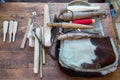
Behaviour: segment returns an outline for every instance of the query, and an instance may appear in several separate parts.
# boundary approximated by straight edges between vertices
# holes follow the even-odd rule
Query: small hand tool
[[[15,36],[17,31],[18,23],[19,22],[15,21],[13,23],[13,43],[15,40]]]
[[[12,20],[9,22],[9,42],[11,42],[12,35],[13,31],[13,24],[14,24]]]
[[[56,27],[67,28],[71,28],[78,29],[76,28],[85,29],[90,29],[94,27],[90,25],[77,24],[71,23],[67,23],[63,22],[65,23],[48,23],[47,25],[50,27]]]
[[[33,24],[35,16],[37,15],[35,11],[33,11],[32,14],[32,18],[29,18],[27,26],[26,31],[23,38],[21,45],[21,48],[24,48],[25,46],[25,44],[27,40],[27,36],[30,29],[30,25]]]
[[[8,28],[8,21],[4,21],[3,24],[3,42],[7,41],[6,40],[6,35]]]
[[[26,44],[27,37],[31,23],[32,23],[32,19],[30,18],[29,18],[27,26],[26,31],[23,38],[21,45],[21,48],[24,48],[25,46],[25,42]]]

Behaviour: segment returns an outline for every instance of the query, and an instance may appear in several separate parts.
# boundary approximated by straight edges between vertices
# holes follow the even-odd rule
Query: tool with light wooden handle
[[[73,28],[78,29],[76,28],[85,29],[90,29],[94,27],[90,25],[77,24],[71,23],[48,23],[47,25],[50,27],[55,27],[68,28]]]
[[[34,53],[34,73],[37,74],[39,70],[39,60],[40,48],[39,42],[37,38],[35,36],[35,40]],[[36,28],[35,32],[38,38],[40,38],[40,28]]]
[[[13,23],[13,43],[15,40],[15,36],[17,31],[18,23],[19,22],[15,21]]]
[[[9,42],[11,42],[13,30],[14,21],[13,23],[12,19],[9,23]]]
[[[8,21],[4,21],[3,24],[3,42],[7,41],[6,40],[6,36],[8,28]]]

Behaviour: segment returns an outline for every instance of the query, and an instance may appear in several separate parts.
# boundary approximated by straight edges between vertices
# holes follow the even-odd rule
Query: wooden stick
[[[25,46],[25,42],[26,44],[27,37],[29,30],[32,20],[33,19],[29,18],[27,28],[25,33],[21,44],[21,48],[24,48]]]
[[[42,49],[42,57],[43,55],[42,59],[42,63],[45,64],[46,64],[46,60],[45,51],[43,47]]]
[[[39,60],[40,48],[38,39],[35,37],[35,41],[34,54],[34,73],[37,74],[39,69]],[[36,31],[35,32],[39,39],[40,37],[40,28],[36,28]]]
[[[48,23],[47,25],[50,27],[56,27],[69,28],[75,28],[78,29],[76,28],[85,29],[90,29],[94,27],[90,25],[77,24],[73,23]]]
[[[57,39],[59,40],[70,39],[76,39],[89,38],[97,38],[101,37],[101,36],[94,34],[82,33],[66,33],[68,34],[59,35]]]
[[[46,64],[46,60],[45,51],[43,47],[42,50],[42,60],[43,62],[41,63]],[[44,33],[43,29],[45,28],[41,27],[40,26],[41,30],[41,35],[42,43],[44,43]]]
[[[34,41],[32,32],[33,28],[33,22],[30,26],[27,37],[29,40],[29,47],[34,47],[34,42],[36,41]]]
[[[51,39],[50,41],[51,37],[51,27],[48,27],[47,24],[48,23],[50,22],[49,9],[49,8],[48,4],[45,4],[44,11],[44,45],[48,47],[52,46],[51,45]]]
[[[40,34],[41,32],[40,28],[38,28],[36,29],[37,32],[39,32],[39,35],[38,34],[34,32],[33,34],[34,34],[35,37],[35,47],[37,47],[39,45],[39,51],[38,51],[35,53],[36,55],[34,55],[34,63],[35,63],[35,61],[37,60],[37,63],[36,64],[34,64],[34,73],[38,73],[38,66],[39,66],[39,63],[38,62],[40,62],[40,79],[42,79],[43,78],[43,67],[42,67],[42,48],[43,46],[42,45],[40,46],[39,44],[41,44],[41,38],[40,37],[42,36]],[[39,43],[36,43],[36,39]],[[38,55],[38,52],[39,52],[39,55]],[[37,31],[37,29],[39,30]],[[40,57],[38,58],[38,57]],[[39,31],[40,31],[40,32]],[[36,45],[37,45],[37,46]],[[38,50],[38,49],[37,50]],[[37,53],[37,54],[36,53]],[[40,59],[39,59],[40,58]],[[39,61],[40,60],[40,61]]]
[[[43,66],[42,63],[43,65],[42,61],[43,63],[42,52],[42,47],[41,47],[40,60],[40,77],[42,80],[43,76]]]
[[[40,60],[39,58],[40,62],[40,79],[44,78],[43,77],[43,65],[42,67],[43,63],[43,47],[42,49],[43,46],[41,44],[40,49]],[[43,34],[42,36],[43,32],[43,27],[40,27],[40,39],[42,42],[42,38]]]

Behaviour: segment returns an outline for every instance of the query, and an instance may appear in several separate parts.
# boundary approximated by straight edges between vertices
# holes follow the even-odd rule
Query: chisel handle
[[[71,23],[48,23],[47,26],[52,27],[56,27],[69,28],[73,28],[78,29],[76,28],[83,29],[90,29],[94,27],[90,25],[77,24]]]

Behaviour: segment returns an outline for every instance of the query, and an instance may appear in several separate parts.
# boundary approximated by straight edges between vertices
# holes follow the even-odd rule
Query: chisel
[[[3,24],[3,42],[7,41],[6,40],[6,35],[8,28],[8,21],[4,21]]]

